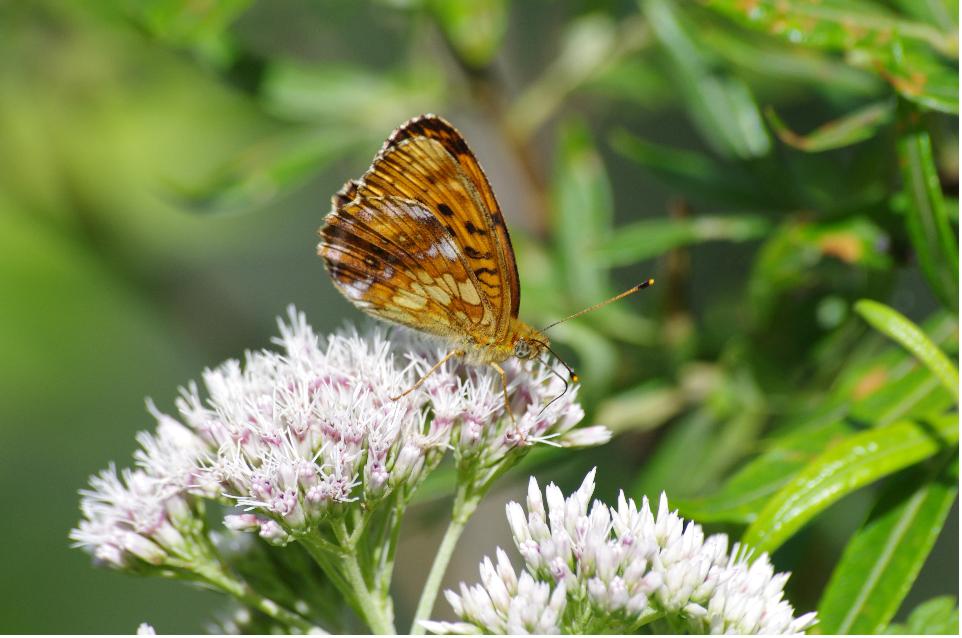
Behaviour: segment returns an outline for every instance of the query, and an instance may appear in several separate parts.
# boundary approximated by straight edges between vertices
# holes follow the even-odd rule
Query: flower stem
[[[295,629],[307,634],[318,629],[314,624],[301,616],[283,607],[274,601],[259,594],[246,583],[232,576],[218,566],[211,565],[209,568],[196,570],[202,581],[214,588],[235,598],[246,605],[261,612],[290,629]]]
[[[474,494],[468,495],[467,487],[463,485],[458,488],[452,515],[452,519],[446,530],[425,583],[414,617],[410,631],[410,635],[421,635],[426,632],[420,621],[428,619],[433,609],[440,587],[442,579],[457,543],[470,517],[475,510],[480,500],[480,495]]]
[[[365,579],[353,547],[344,547],[334,551],[330,551],[330,543],[321,543],[315,534],[306,534],[299,539],[334,585],[335,585],[358,615],[375,634],[396,634],[390,605],[386,598],[386,593],[382,595],[370,589]],[[336,535],[342,542],[349,543],[349,538],[346,528],[335,524],[334,529]]]

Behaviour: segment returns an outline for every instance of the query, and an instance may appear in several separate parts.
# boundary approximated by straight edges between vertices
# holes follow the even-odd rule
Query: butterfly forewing
[[[480,344],[501,341],[518,311],[518,277],[508,234],[488,180],[457,130],[436,116],[420,116],[401,126],[388,140],[363,178],[348,182],[332,199],[333,211],[327,217],[319,250],[341,292],[359,307],[376,316],[441,335],[462,337]]]

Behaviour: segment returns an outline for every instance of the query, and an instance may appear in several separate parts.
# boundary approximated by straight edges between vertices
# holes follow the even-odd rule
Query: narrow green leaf
[[[741,0],[702,0],[703,4],[726,15],[747,27],[782,37],[795,44],[830,50],[843,51],[886,47],[895,35],[927,45],[949,58],[958,56],[958,42],[952,30],[942,31],[927,24],[906,20],[885,11],[881,6],[865,3],[855,3],[848,0],[796,0],[792,2],[777,0],[755,0],[747,3]]]
[[[248,211],[294,188],[342,154],[356,146],[358,140],[351,130],[326,130],[309,132],[286,133],[265,139],[247,149],[199,185],[174,184],[170,187],[185,205],[204,213],[234,213]]]
[[[607,271],[592,260],[587,260],[583,257],[595,246],[607,243],[611,233],[613,210],[611,188],[604,165],[595,148],[588,129],[582,122],[571,121],[562,126],[554,174],[553,215],[556,243],[569,295],[581,308],[596,303],[609,295]]]
[[[863,299],[856,303],[855,309],[870,325],[904,347],[927,366],[957,400],[959,396],[959,378],[958,371],[941,350],[912,322],[899,312],[883,304],[871,300]]]
[[[830,580],[819,605],[820,631],[829,634],[876,634],[881,632],[895,615],[934,545],[958,492],[958,460],[955,452],[955,458],[941,461],[936,468],[926,467],[910,470],[893,478],[891,485],[880,497],[864,525],[849,542]]]
[[[736,168],[722,164],[704,154],[686,150],[659,145],[637,137],[622,129],[614,131],[608,140],[614,150],[628,159],[648,169],[670,186],[698,198],[716,203],[720,201],[738,206],[765,205],[768,201],[760,191],[756,182],[746,173]]]
[[[904,189],[908,195],[907,228],[922,269],[935,293],[950,312],[957,312],[959,281],[958,236],[951,226],[941,192],[938,175],[932,152],[930,137],[920,121],[920,113],[904,102],[899,110],[901,131],[897,144]]]
[[[884,633],[899,635],[959,635],[959,612],[955,596],[941,596],[929,600],[917,606],[911,613],[906,623],[902,624],[894,624],[888,627]]]
[[[895,112],[894,103],[890,100],[884,100],[867,105],[849,114],[825,124],[805,135],[798,134],[789,129],[771,106],[766,109],[766,116],[781,141],[795,148],[808,152],[820,152],[849,146],[873,137],[881,126],[891,120]]]
[[[644,384],[630,390],[605,399],[599,405],[596,421],[606,426],[614,432],[629,430],[642,431],[656,428],[677,415],[685,405],[685,397],[679,389],[660,382]]]
[[[779,547],[814,517],[846,495],[889,474],[912,465],[956,444],[959,433],[958,414],[949,414],[918,422],[903,420],[886,427],[871,430],[850,436],[816,457],[769,501],[746,531],[742,539],[744,543],[761,551],[771,552]]]
[[[955,114],[959,113],[957,69],[944,62],[958,59],[958,37],[956,28],[941,30],[927,24],[906,20],[889,12],[882,7],[866,3],[855,4],[847,0],[798,0],[791,2],[776,0],[759,0],[747,3],[736,0],[702,0],[706,5],[751,29],[776,35],[793,44],[846,53],[845,60],[855,66],[877,73],[905,98],[927,107]]]
[[[665,0],[643,0],[642,7],[656,38],[668,54],[677,72],[675,76],[692,119],[704,138],[716,151],[724,156],[745,159],[763,156],[769,152],[771,144],[757,105],[747,85],[739,79],[727,73],[707,57],[685,25],[676,4]]]
[[[763,216],[749,214],[724,214],[683,219],[656,219],[639,221],[617,229],[611,239],[595,251],[600,262],[610,266],[626,265],[662,255],[673,248],[710,241],[746,241],[763,236],[771,226]]]

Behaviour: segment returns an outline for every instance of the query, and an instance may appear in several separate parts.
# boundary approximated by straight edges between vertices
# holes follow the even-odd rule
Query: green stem
[[[219,566],[213,564],[195,571],[201,580],[214,588],[235,598],[246,605],[261,612],[288,628],[295,629],[307,634],[318,629],[315,625],[299,615],[283,607],[274,601],[259,594],[246,583],[230,575]]]
[[[452,519],[446,530],[440,546],[436,555],[418,603],[410,631],[411,635],[421,635],[426,632],[420,621],[428,619],[433,609],[440,587],[443,576],[453,554],[454,549],[470,517],[474,512],[481,498],[480,494],[469,494],[466,486],[462,484],[458,489],[452,515]]]
[[[301,541],[318,564],[339,590],[358,615],[375,634],[396,634],[389,602],[386,598],[386,593],[372,592],[369,588],[357,559],[356,548],[351,544],[352,536],[348,533],[344,521],[340,520],[331,525],[341,545],[336,552],[332,552],[319,542],[315,535],[306,535],[300,538]]]

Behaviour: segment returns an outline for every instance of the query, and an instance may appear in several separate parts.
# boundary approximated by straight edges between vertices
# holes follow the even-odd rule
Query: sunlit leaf
[[[860,300],[855,307],[858,313],[875,328],[907,349],[929,368],[950,392],[958,399],[959,393],[959,378],[958,371],[941,350],[912,322],[900,313],[885,305],[871,300]]]
[[[819,152],[849,146],[873,137],[877,133],[878,128],[891,120],[895,111],[895,106],[891,99],[870,104],[838,119],[823,125],[808,134],[801,135],[790,130],[771,107],[766,110],[767,118],[781,141],[795,148],[809,152]]]
[[[719,153],[726,156],[744,159],[762,156],[768,153],[771,143],[758,108],[750,91],[744,82],[720,69],[707,57],[681,19],[674,3],[663,0],[642,0],[642,7],[656,37],[672,61],[679,89],[685,97],[685,104],[693,121],[706,141]]]
[[[744,543],[761,551],[771,552],[776,549],[818,514],[846,495],[889,474],[910,466],[956,444],[958,440],[959,426],[957,414],[936,416],[924,421],[903,420],[882,428],[873,429],[850,436],[821,453],[770,499],[742,537]]]
[[[950,460],[943,460],[936,468],[922,467],[894,477],[891,486],[880,496],[867,521],[849,542],[829,581],[818,608],[820,630],[827,634],[879,634],[894,616],[915,581],[939,534],[958,493],[958,456]]]

